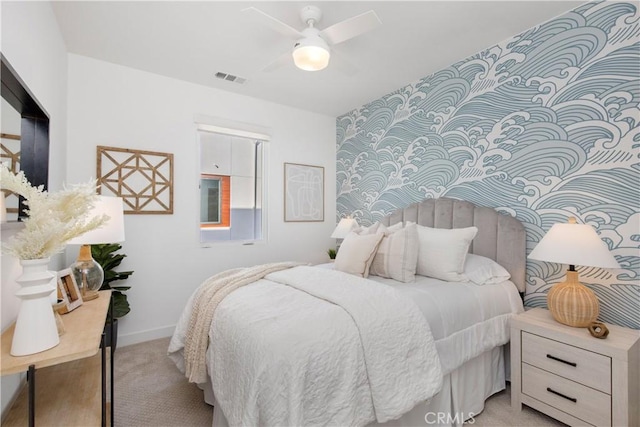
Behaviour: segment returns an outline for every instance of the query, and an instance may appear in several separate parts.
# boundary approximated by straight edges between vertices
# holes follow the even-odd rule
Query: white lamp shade
[[[90,218],[104,214],[108,215],[110,219],[103,226],[71,239],[67,244],[87,245],[113,243],[121,242],[125,240],[124,226],[123,203],[122,198],[116,197],[98,196],[98,199],[89,215]]]
[[[299,68],[306,71],[318,71],[327,67],[330,57],[329,46],[318,36],[309,36],[298,41],[294,47],[292,54],[295,65]]]
[[[350,231],[356,228],[358,224],[355,219],[349,217],[345,218],[342,218],[333,232],[330,237],[338,239],[344,239]]]
[[[607,268],[621,268],[611,252],[605,242],[601,240],[594,228],[587,224],[559,223],[554,224],[530,254],[528,258],[535,260],[574,265]]]

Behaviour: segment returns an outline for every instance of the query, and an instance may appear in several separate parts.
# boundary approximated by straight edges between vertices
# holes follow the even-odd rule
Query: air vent
[[[231,82],[234,82],[240,84],[244,84],[247,80],[244,78],[229,74],[221,72],[216,72],[215,77],[224,80]]]

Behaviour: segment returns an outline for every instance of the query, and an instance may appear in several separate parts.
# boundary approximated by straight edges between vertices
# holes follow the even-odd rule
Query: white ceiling
[[[180,1],[54,1],[53,7],[69,52],[167,76],[332,116],[338,116],[556,16],[584,3],[573,1],[339,1],[312,2],[284,1],[277,2],[211,1],[192,2]],[[379,28],[336,46],[335,50],[347,57],[360,69],[354,76],[343,73],[332,63],[323,71],[307,72],[296,69],[292,62],[272,72],[261,71],[264,66],[292,47],[292,42],[265,26],[253,23],[243,9],[254,6],[298,29],[305,28],[299,17],[299,9],[308,4],[319,6],[325,15],[317,26],[321,29],[371,9],[375,10],[383,23]],[[243,85],[214,78],[219,71],[247,78]]]

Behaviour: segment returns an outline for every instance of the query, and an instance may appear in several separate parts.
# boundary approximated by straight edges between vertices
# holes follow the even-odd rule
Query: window
[[[263,239],[265,218],[265,213],[263,209],[264,192],[263,179],[264,153],[267,137],[263,135],[209,125],[198,125],[200,157],[199,185],[200,191],[200,215],[199,219],[200,239],[202,243],[229,241],[253,241]]]
[[[202,174],[200,182],[201,196],[201,213],[200,222],[202,228],[216,228],[229,227],[230,223],[230,177],[218,175]]]

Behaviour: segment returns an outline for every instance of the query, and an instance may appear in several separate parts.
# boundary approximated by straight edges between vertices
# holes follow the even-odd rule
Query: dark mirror
[[[47,190],[48,182],[49,156],[49,119],[48,115],[2,54],[0,75],[1,79],[2,112],[2,140],[0,150],[0,161],[9,165],[14,171],[22,170],[31,184],[35,186],[43,185]],[[8,200],[8,208],[17,209],[17,202],[12,203]],[[18,212],[20,217],[24,216],[23,212]],[[17,123],[19,119],[19,133]],[[19,152],[15,151],[19,145]],[[3,111],[10,106],[8,111]],[[5,126],[5,117],[7,121]]]

